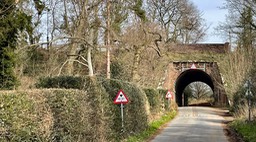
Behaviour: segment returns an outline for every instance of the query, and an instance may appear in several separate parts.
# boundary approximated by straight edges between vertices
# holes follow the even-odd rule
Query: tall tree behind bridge
[[[242,1],[240,0],[226,0],[225,6],[223,8],[228,10],[228,13],[226,17],[226,21],[224,21],[215,29],[221,34],[235,46],[238,48],[242,48],[248,50],[250,50],[255,43],[256,39],[256,33],[255,35],[256,27],[256,20],[255,22],[256,14],[256,2],[253,0]]]
[[[164,0],[156,1],[148,0],[146,6],[147,4],[147,12],[149,16],[150,21],[153,22],[159,23],[164,31],[165,31],[165,42],[180,43],[195,43],[203,39],[204,38],[207,27],[204,22],[204,19],[202,18],[202,14],[190,1],[186,0],[170,0],[166,1]]]
[[[234,51],[226,56],[226,59],[221,61],[222,66],[221,67],[221,71],[223,74],[225,83],[225,87],[229,100],[233,101],[234,97],[238,90],[240,90],[244,80],[248,78],[250,73],[255,66],[255,62],[253,62],[255,59],[256,26],[256,20],[255,22],[256,14],[256,2],[253,0],[248,0],[244,1],[240,0],[226,0],[225,6],[223,8],[227,9],[228,13],[226,17],[226,21],[222,23],[216,28],[219,33],[223,34],[224,37],[231,42],[232,47]]]

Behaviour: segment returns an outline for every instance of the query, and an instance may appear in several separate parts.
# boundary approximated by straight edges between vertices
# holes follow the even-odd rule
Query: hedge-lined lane
[[[83,78],[71,77],[57,77],[53,78],[40,79],[42,80],[36,85],[42,89],[32,90],[0,92],[0,141],[75,141],[119,141],[147,129],[149,122],[157,118],[166,113],[166,101],[163,97],[167,91],[150,89],[142,89],[135,85],[128,82],[123,82],[119,80],[109,80],[85,77]],[[125,118],[124,127],[125,133],[121,133],[122,127],[121,129],[120,106],[113,104],[113,100],[119,89],[123,89],[130,101],[125,107],[124,112]],[[55,89],[43,89],[44,87],[48,88],[53,85]]]

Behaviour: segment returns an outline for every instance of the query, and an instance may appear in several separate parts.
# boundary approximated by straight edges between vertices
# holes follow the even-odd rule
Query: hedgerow
[[[166,111],[163,107],[163,94],[156,90],[152,89],[146,89],[144,90],[134,84],[128,82],[124,82],[120,80],[111,80],[99,78],[83,77],[57,77],[55,78],[45,78],[40,80],[36,85],[41,89],[17,91],[0,92],[0,141],[44,141],[42,142],[52,141],[120,141],[130,136],[148,129],[152,116],[157,114],[154,112]],[[113,100],[120,89],[124,91],[130,102],[124,106],[124,127],[122,128],[121,122],[120,105],[113,104]],[[51,89],[42,89],[44,88],[53,88]]]

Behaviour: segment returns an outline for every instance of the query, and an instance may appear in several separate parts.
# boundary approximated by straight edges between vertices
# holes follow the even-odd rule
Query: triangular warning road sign
[[[194,63],[193,63],[191,67],[191,69],[196,69],[196,67]]]
[[[127,97],[121,89],[117,94],[115,99],[114,100],[114,104],[127,104],[129,101]]]
[[[173,96],[172,95],[171,91],[169,89],[165,97],[167,98],[165,99],[172,99]]]

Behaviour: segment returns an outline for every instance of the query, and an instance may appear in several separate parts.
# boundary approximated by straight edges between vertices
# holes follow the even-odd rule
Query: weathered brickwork
[[[187,70],[191,69],[192,66],[195,66],[197,70],[203,70],[206,74],[210,76],[213,86],[212,90],[213,89],[215,101],[215,105],[225,106],[227,103],[227,99],[225,91],[223,87],[223,84],[221,76],[219,69],[218,63],[213,61],[171,61],[169,65],[167,71],[164,82],[162,87],[166,89],[169,89],[175,93],[176,93],[175,98],[177,103],[179,98],[177,91],[177,87],[175,87],[177,80],[182,73]],[[191,52],[210,52],[221,53],[226,54],[229,50],[228,42],[224,44],[196,44],[186,45],[176,48],[182,48],[184,49],[179,51],[187,54],[191,54]],[[204,77],[203,75],[199,75],[199,73],[197,73],[199,78],[200,77]],[[202,79],[198,78],[198,81],[201,81],[205,79]],[[193,76],[194,80],[197,78]],[[210,82],[205,82],[206,84]],[[189,82],[189,77],[188,80],[187,82]],[[176,50],[176,52],[180,52],[178,51]]]

